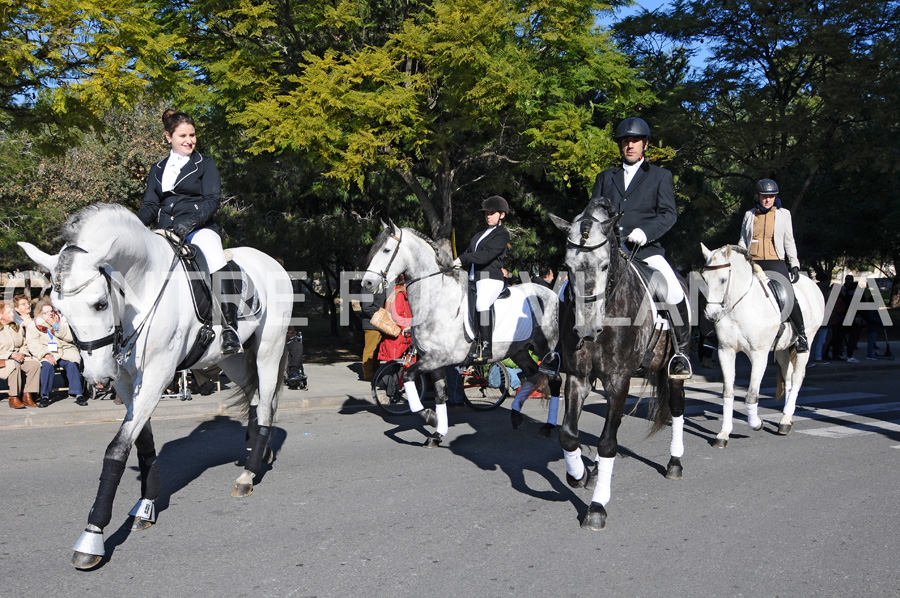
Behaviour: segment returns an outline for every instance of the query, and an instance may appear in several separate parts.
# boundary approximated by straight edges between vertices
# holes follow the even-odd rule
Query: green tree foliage
[[[720,231],[720,239],[736,241],[740,216],[753,202],[753,182],[762,177],[774,178],[780,185],[785,206],[792,210],[802,259],[828,277],[837,257],[865,254],[887,258],[897,253],[896,188],[898,165],[898,45],[896,33],[900,28],[900,4],[896,0],[815,2],[796,0],[775,3],[740,0],[676,0],[669,9],[628,18],[617,27],[620,40],[639,57],[638,65],[650,79],[661,99],[660,122],[668,142],[678,149],[680,180],[699,202],[707,224],[699,230]],[[673,81],[661,76],[660,64],[678,64],[679,57],[696,55],[702,47],[706,67]],[[872,239],[871,226],[883,226],[878,240]]]
[[[184,10],[193,16],[183,20],[197,74],[218,91],[216,101],[225,108],[228,120],[246,130],[254,152],[302,152],[330,179],[365,190],[365,180],[374,173],[393,173],[418,200],[428,231],[438,240],[447,241],[453,224],[453,200],[474,203],[489,192],[516,193],[513,175],[549,177],[563,185],[568,181],[584,190],[592,176],[617,153],[604,125],[652,99],[605,34],[594,25],[597,13],[611,8],[610,3],[581,0],[527,1],[493,0],[450,0],[431,2],[232,3],[213,0],[172,9],[173,19]]]
[[[0,0],[0,122],[12,130],[27,128],[33,131],[54,124],[54,134],[68,136],[47,141],[64,146],[77,141],[77,129],[100,124],[97,115],[109,109],[134,106],[154,86],[175,85],[182,77],[171,67],[170,48],[180,42],[178,36],[165,32],[154,19],[150,4],[140,0]]]

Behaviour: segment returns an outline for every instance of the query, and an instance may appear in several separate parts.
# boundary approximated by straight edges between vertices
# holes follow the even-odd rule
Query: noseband
[[[574,243],[567,239],[567,247],[586,252],[590,252],[603,247],[609,243],[609,238],[605,237],[603,241],[597,244],[591,245],[586,244],[592,230],[594,223],[598,223],[602,227],[610,223],[615,224],[621,216],[620,214],[604,221],[601,221],[595,217],[590,215],[584,215],[580,218],[573,221],[580,223],[580,239],[578,243]],[[572,292],[574,297],[586,303],[591,303],[597,301],[601,297],[600,293],[590,295],[578,296],[573,286]],[[608,262],[600,267],[600,271],[603,272],[609,269],[610,263]],[[603,296],[609,297],[609,283],[604,290]]]
[[[739,299],[726,309],[725,304],[728,298],[730,288],[731,276],[733,271],[731,268],[731,261],[726,263],[713,266],[705,266],[702,272],[717,270],[725,268],[729,268],[728,275],[721,301],[711,301],[707,299],[707,303],[721,306],[723,311],[720,314],[716,321],[717,321],[735,309],[738,304],[748,295],[753,285],[753,279],[756,277],[751,270],[751,280],[747,290],[743,293]]]

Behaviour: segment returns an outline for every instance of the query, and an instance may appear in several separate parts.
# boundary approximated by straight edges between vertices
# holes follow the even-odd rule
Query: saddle
[[[157,233],[167,240],[184,268],[188,279],[195,315],[202,325],[189,352],[176,369],[181,370],[188,369],[200,359],[216,336],[211,327],[215,318],[221,319],[221,310],[213,298],[211,287],[211,276],[206,258],[197,246],[180,240],[177,236],[168,231],[160,230]],[[244,319],[259,312],[260,308],[260,301],[254,285],[244,269],[231,260],[230,253],[226,251],[226,256],[240,272],[241,298],[238,309],[238,319]]]
[[[788,298],[786,290],[781,282],[772,279],[768,279],[768,286],[774,297],[780,313],[782,314],[781,321],[783,324],[789,320],[790,314],[784,315],[784,308]]]

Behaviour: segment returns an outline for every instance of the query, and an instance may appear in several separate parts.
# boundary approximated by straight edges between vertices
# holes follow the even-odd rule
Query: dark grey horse
[[[565,457],[568,484],[573,487],[585,487],[596,479],[593,498],[581,527],[594,530],[605,527],[613,466],[617,448],[617,433],[623,414],[631,379],[637,372],[647,376],[657,389],[650,406],[654,422],[651,434],[664,427],[671,417],[672,427],[671,456],[665,477],[678,480],[682,474],[684,393],[682,380],[667,379],[667,365],[675,350],[669,329],[654,312],[654,306],[647,287],[636,270],[619,249],[617,219],[607,198],[593,199],[585,210],[571,223],[550,214],[555,226],[568,233],[566,259],[569,277],[560,314],[560,341],[563,370],[566,374],[564,421],[559,434]],[[578,422],[594,377],[602,382],[607,401],[606,421],[598,444],[597,463],[591,472],[586,469],[581,456]]]

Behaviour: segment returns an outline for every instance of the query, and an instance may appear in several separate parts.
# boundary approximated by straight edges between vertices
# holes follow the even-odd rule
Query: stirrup
[[[558,377],[561,364],[561,359],[559,353],[554,350],[550,350],[541,360],[539,366],[539,372],[552,377]]]
[[[667,369],[669,379],[682,380],[692,378],[693,373],[691,364],[689,359],[684,353],[676,353],[670,360]],[[682,358],[687,364],[688,373],[673,373],[672,366],[677,358]]]

